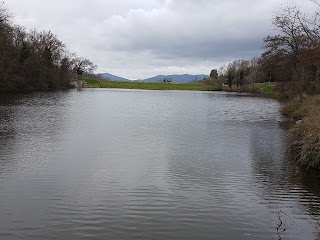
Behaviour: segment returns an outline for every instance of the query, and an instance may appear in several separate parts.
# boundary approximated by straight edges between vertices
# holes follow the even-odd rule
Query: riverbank
[[[298,97],[297,97],[283,105],[282,109],[282,113],[290,119],[291,123],[289,130],[291,140],[290,149],[291,155],[294,160],[301,165],[310,168],[320,169],[320,94],[315,96],[308,96],[304,97],[302,103]]]
[[[111,88],[130,89],[134,89],[155,90],[184,90],[205,91],[218,91],[219,89],[217,86],[198,83],[177,84],[163,83],[157,83],[135,82],[119,82],[109,81],[89,80],[85,80],[86,83],[84,87],[89,88]]]
[[[164,83],[158,82],[160,83],[136,82],[118,82],[112,81],[90,80],[84,80],[85,84],[84,85],[85,88],[109,88],[132,89],[157,90],[182,90],[205,91],[215,91],[238,92],[244,92],[256,94],[263,97],[268,97],[277,98],[279,94],[277,92],[275,85],[265,84],[247,85],[241,88],[234,86],[231,88],[228,86],[219,86],[211,84],[199,83]]]

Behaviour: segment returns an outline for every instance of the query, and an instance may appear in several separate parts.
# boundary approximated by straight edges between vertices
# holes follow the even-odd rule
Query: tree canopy
[[[67,50],[65,45],[55,34],[50,31],[39,31],[35,29],[27,32],[24,27],[15,25],[11,21],[11,15],[2,3],[0,6],[0,91],[35,90],[58,88],[64,88],[69,87],[70,82],[75,79],[79,75],[86,73],[91,73],[96,68],[90,60],[80,57],[76,57]]]

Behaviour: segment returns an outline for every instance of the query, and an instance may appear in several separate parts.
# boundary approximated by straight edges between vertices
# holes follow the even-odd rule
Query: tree
[[[226,73],[227,83],[230,88],[231,89],[232,89],[232,85],[236,75],[236,67],[235,62],[231,63],[230,63],[227,68]]]
[[[89,60],[85,58],[80,57],[76,57],[78,58],[73,59],[73,68],[77,75],[78,76],[81,78],[84,73],[88,73],[89,74],[93,72],[96,68],[96,65],[95,65]]]
[[[46,62],[46,64],[49,59],[50,60],[52,64],[59,64],[65,51],[65,44],[62,43],[57,37],[57,36],[50,31],[41,31],[39,32],[35,30],[32,30],[30,34],[28,36],[29,40],[31,43],[31,48],[37,53],[39,57],[39,61],[43,60],[43,58],[48,58],[43,62]]]
[[[0,4],[0,91],[35,90],[41,90],[51,88],[61,88],[68,87],[70,82],[74,79],[75,65],[78,72],[92,72],[95,67],[89,60],[81,58],[74,59],[67,51],[64,44],[57,36],[50,31],[36,31],[38,30],[26,31],[23,27],[15,25],[10,22],[10,15],[4,6],[4,4]]]
[[[288,81],[291,82],[290,87],[297,90],[298,94],[302,97],[302,94],[307,91],[309,86],[315,80],[315,75],[319,75],[320,71],[320,61],[319,57],[320,49],[320,25],[319,12],[315,12],[311,18],[301,12],[297,6],[293,5],[294,6],[288,6],[282,9],[276,15],[273,19],[273,24],[279,32],[279,34],[275,36],[269,36],[264,39],[264,44],[267,50],[262,57],[269,62],[274,62],[273,65],[278,68],[285,66],[291,71],[284,76]],[[284,71],[276,71],[283,73],[289,70],[282,69]],[[318,1],[314,1],[318,5]]]
[[[29,47],[27,42],[23,42],[22,45],[20,52],[20,55],[19,60],[20,64],[23,64],[31,54],[31,50],[30,47]]]
[[[219,78],[218,77],[218,71],[216,69],[212,69],[214,70],[211,70],[210,74],[210,78],[215,79]]]
[[[11,17],[11,15],[7,10],[5,7],[3,2],[1,3],[0,4],[0,24],[6,23]]]

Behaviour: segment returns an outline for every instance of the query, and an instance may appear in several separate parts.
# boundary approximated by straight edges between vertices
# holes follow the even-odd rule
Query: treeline
[[[320,3],[316,0],[310,0],[314,5],[316,10],[310,15],[305,14],[295,5],[284,7],[274,16],[272,23],[278,31],[278,34],[274,36],[267,36],[263,41],[266,51],[258,58],[250,60],[238,60],[231,63],[226,67],[211,72],[210,76],[218,84],[224,83],[232,87],[243,88],[251,84],[262,82],[277,82],[279,86],[279,90],[288,95],[301,95],[305,93],[311,94],[319,91],[320,71]]]
[[[50,31],[38,31],[36,30],[26,31],[23,27],[13,24],[11,20],[12,17],[3,4],[0,4],[0,91],[38,90],[62,88],[70,87],[70,82],[83,74],[92,72],[95,68],[94,64],[87,59],[79,57],[67,51],[64,43],[57,38],[57,36]]]

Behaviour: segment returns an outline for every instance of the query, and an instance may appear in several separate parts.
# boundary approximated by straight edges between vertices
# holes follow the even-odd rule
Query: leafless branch
[[[285,231],[293,226],[295,222],[293,218],[289,216],[284,212],[283,211],[279,211],[278,216],[277,230],[277,234],[280,240],[282,239],[281,237],[281,233],[285,232]]]

